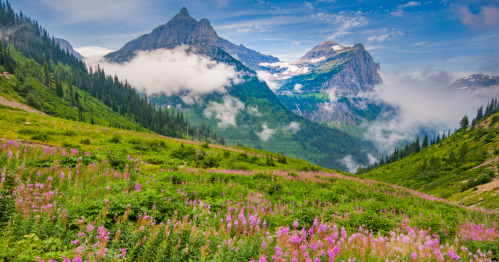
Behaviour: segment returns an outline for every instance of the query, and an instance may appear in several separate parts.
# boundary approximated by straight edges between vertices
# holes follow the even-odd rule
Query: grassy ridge
[[[499,207],[499,185],[497,177],[499,147],[498,133],[498,124],[491,121],[495,116],[491,116],[475,127],[460,131],[439,143],[423,149],[420,153],[409,156],[395,162],[384,165],[366,174],[359,176],[395,184],[447,199],[454,202],[468,206],[477,206],[496,211]]]

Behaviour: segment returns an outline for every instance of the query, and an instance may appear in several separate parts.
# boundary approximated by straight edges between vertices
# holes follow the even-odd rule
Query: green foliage
[[[473,188],[479,185],[485,184],[491,182],[495,177],[494,171],[488,170],[479,175],[477,179],[469,179],[466,184],[465,184],[461,187],[461,191],[465,191],[471,188]]]
[[[81,144],[85,145],[89,145],[91,144],[91,140],[88,138],[82,138],[80,141]]]
[[[111,143],[120,143],[121,141],[121,135],[118,134],[114,134],[112,138],[110,140]]]

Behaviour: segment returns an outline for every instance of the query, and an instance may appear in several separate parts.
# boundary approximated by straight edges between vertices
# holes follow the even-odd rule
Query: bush
[[[110,140],[111,143],[120,143],[121,139],[121,136],[118,134],[114,134],[112,138]]]
[[[207,149],[209,149],[210,148],[208,142],[207,144],[206,142],[202,144],[201,147]]]
[[[170,154],[173,158],[184,159],[191,159],[195,157],[196,155],[196,150],[191,146],[186,146],[184,147],[182,143],[181,146],[181,147],[172,151]]]
[[[90,139],[88,138],[84,138],[80,140],[80,143],[86,145],[90,145],[91,143]]]
[[[48,141],[49,138],[47,134],[43,133],[41,134],[37,134],[31,137],[32,140],[36,140],[44,142]]]
[[[38,110],[42,110],[42,105],[41,103],[33,91],[30,91],[26,97],[27,104],[32,107]]]

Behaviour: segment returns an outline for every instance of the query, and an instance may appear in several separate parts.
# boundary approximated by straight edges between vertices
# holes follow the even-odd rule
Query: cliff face
[[[281,88],[276,92],[284,103],[297,114],[314,121],[325,122],[340,122],[355,125],[359,124],[367,117],[370,121],[380,111],[376,108],[366,105],[373,104],[373,101],[363,100],[356,97],[359,93],[372,91],[376,84],[381,84],[382,80],[378,72],[380,66],[365,49],[362,44],[357,44],[352,47],[341,46],[336,43],[328,41],[313,48],[297,61],[284,66],[280,65],[263,64],[271,74],[280,78]],[[324,99],[323,94],[327,94],[328,99]]]
[[[277,58],[265,55],[247,48],[242,45],[238,46],[224,39],[219,37],[207,19],[202,19],[198,22],[188,14],[188,10],[184,7],[174,18],[167,23],[156,28],[149,34],[143,35],[138,38],[127,43],[120,50],[110,53],[104,57],[109,61],[119,63],[125,62],[131,60],[134,56],[135,51],[153,50],[162,48],[171,49],[183,45],[193,46],[199,54],[210,55],[202,52],[208,50],[208,53],[212,53],[214,48],[219,48],[242,62],[247,66],[253,69],[257,69],[259,63],[266,62],[279,62]]]
[[[373,58],[371,56],[364,48],[362,44],[358,44],[353,47],[358,49],[352,57],[350,61],[346,63],[341,71],[328,80],[322,83],[319,90],[326,90],[335,88],[336,92],[336,95],[341,96],[355,95],[364,91],[371,91],[376,84],[381,84],[382,80],[378,72],[380,69],[379,63],[375,63]]]

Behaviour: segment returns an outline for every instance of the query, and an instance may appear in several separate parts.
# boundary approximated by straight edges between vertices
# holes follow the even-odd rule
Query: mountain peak
[[[186,7],[182,7],[182,9],[181,9],[179,14],[182,15],[184,15],[189,16],[189,15],[188,11]]]

